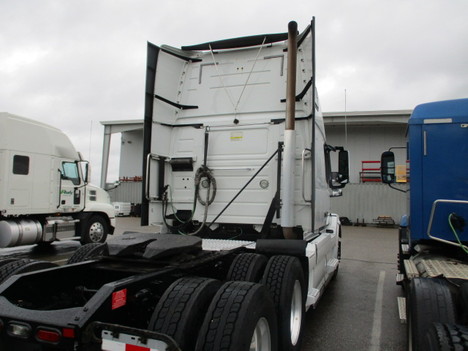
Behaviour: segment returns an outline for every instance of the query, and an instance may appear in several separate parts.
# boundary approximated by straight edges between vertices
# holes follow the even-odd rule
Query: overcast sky
[[[435,100],[468,97],[468,0],[239,0],[235,1],[207,0],[0,0],[0,111],[24,116],[57,126],[70,136],[74,144],[93,165],[93,182],[99,185],[103,128],[99,121],[143,118],[146,42],[176,46],[195,44],[208,41],[255,34],[286,32],[289,20],[296,20],[301,32],[316,16],[317,58],[317,85],[323,111],[344,111],[346,88],[347,111],[409,109],[420,103]],[[117,180],[118,166],[115,152],[121,137],[117,135],[113,137],[113,153],[107,181]]]

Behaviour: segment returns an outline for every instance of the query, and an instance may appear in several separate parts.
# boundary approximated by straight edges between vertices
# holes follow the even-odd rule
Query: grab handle
[[[150,153],[147,155],[146,164],[146,174],[145,193],[145,198],[149,201],[155,199],[150,196],[150,161],[153,160],[160,160],[160,159],[159,155],[158,155]]]
[[[311,199],[309,200],[306,199],[305,194],[305,156],[307,152],[312,152],[312,150],[308,148],[305,148],[302,152],[301,162],[302,172],[302,194],[303,200],[307,203],[311,203],[312,201]]]

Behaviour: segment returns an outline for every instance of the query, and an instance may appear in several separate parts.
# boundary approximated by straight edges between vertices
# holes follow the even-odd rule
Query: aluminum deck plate
[[[407,277],[409,278],[407,279],[411,279],[419,276],[419,272],[415,264],[412,260],[407,260],[404,260],[404,265]]]
[[[255,249],[255,242],[251,241],[232,240],[212,239],[203,239],[202,244],[202,249],[209,251],[217,251],[230,250],[243,247]]]
[[[423,260],[422,262],[426,270],[427,275],[430,277],[434,277],[442,275],[447,278],[453,278],[468,279],[468,265],[458,261],[451,261],[441,260],[429,259],[427,260]]]
[[[397,299],[398,309],[400,322],[403,324],[405,324],[407,323],[406,306],[406,298],[404,297],[397,297]]]

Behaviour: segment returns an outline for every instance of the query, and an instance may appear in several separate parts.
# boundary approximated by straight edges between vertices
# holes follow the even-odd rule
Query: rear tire
[[[166,290],[156,306],[150,321],[148,329],[168,335],[174,339],[182,350],[193,351],[196,342],[199,329],[209,305],[213,297],[217,291],[221,283],[213,279],[192,277],[178,279]]]
[[[109,230],[107,222],[102,216],[98,215],[93,215],[87,220],[85,222],[82,227],[81,238],[81,244],[98,243],[105,243]]]
[[[273,256],[269,261],[263,277],[262,282],[270,291],[273,297],[278,317],[279,346],[282,351],[296,351],[300,350],[305,319],[305,280],[302,268],[298,258],[290,256]]]
[[[70,264],[82,262],[93,259],[103,256],[107,248],[106,244],[98,243],[93,243],[89,244],[86,244],[78,248],[67,261],[67,264]]]
[[[48,261],[42,261],[27,259],[19,259],[6,264],[0,267],[0,284],[8,278],[16,274],[20,274],[48,268],[55,267],[58,265]]]
[[[413,278],[409,285],[409,301],[407,314],[409,319],[408,322],[408,349],[414,351],[424,351],[428,349],[426,335],[434,322],[454,324],[455,320],[454,304],[452,298],[449,288],[444,281],[436,278]]]
[[[224,284],[213,298],[200,330],[195,350],[200,351],[247,351],[251,350],[262,351],[277,351],[277,324],[273,301],[266,288],[259,284],[248,282],[231,281]]]
[[[268,260],[264,255],[253,253],[243,253],[236,256],[231,265],[227,275],[226,280],[231,281],[245,281],[258,283],[261,280],[264,270],[267,264]]]
[[[426,336],[428,351],[441,351],[464,350],[468,350],[468,328],[464,326],[447,324],[437,323],[433,323],[428,332]]]
[[[4,259],[0,260],[0,267],[1,267],[11,262],[18,260],[18,258],[6,258],[8,259]]]

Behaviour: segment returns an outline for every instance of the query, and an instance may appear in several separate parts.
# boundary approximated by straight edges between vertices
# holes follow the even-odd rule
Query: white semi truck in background
[[[58,129],[42,123],[8,113],[2,112],[0,116],[0,248],[40,243],[44,243],[73,238],[80,239],[82,243],[104,242],[109,233],[113,233],[115,226],[114,210],[107,192],[88,183],[89,165],[75,149],[68,137]]]

